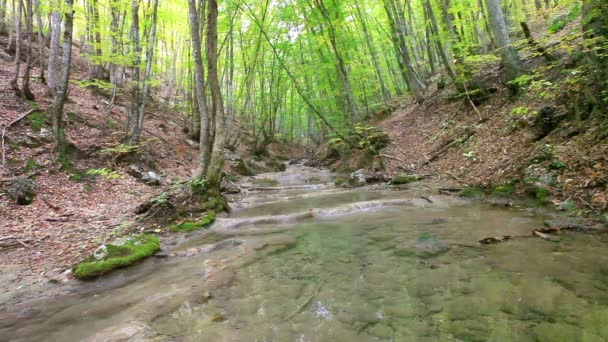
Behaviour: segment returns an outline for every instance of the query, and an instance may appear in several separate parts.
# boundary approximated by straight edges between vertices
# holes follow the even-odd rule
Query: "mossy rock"
[[[173,226],[169,229],[173,232],[181,232],[185,233],[193,231],[208,226],[214,222],[216,218],[216,215],[214,211],[211,211],[201,216],[199,220],[195,221],[185,221],[179,224]]]
[[[406,184],[418,181],[422,178],[421,177],[416,175],[406,174],[399,174],[392,179],[391,183],[395,185],[399,185]]]
[[[128,266],[153,254],[160,249],[160,243],[157,237],[152,235],[143,234],[132,237],[121,243],[111,244],[106,244],[98,249],[95,253],[73,267],[73,272],[74,276],[80,279],[87,279],[96,277],[115,269]],[[96,255],[100,249],[103,249],[102,255]]]
[[[500,197],[511,197],[515,190],[514,184],[507,183],[502,185],[501,185],[494,188],[491,193],[493,196]]]
[[[482,189],[474,187],[465,187],[457,194],[461,197],[466,198],[481,198],[485,195]]]
[[[543,187],[539,186],[532,186],[526,189],[526,193],[531,197],[535,199],[538,204],[544,204],[548,203],[548,199],[547,199],[551,194],[551,192],[547,189]]]
[[[239,158],[237,161],[237,166],[236,164],[235,171],[239,174],[245,176],[251,176],[255,175],[255,172],[246,160]]]
[[[337,186],[341,186],[345,184],[347,180],[347,178],[339,176],[335,178],[334,183]]]
[[[282,162],[277,159],[273,158],[271,158],[267,160],[266,163],[273,171],[277,172],[281,172],[286,171],[286,165]]]

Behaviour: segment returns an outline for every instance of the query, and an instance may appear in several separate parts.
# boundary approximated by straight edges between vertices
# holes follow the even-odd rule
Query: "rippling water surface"
[[[558,243],[535,238],[519,238],[484,247],[476,243],[481,238],[506,235],[524,235],[542,226],[543,218],[521,208],[501,209],[446,196],[433,195],[433,191],[421,185],[398,191],[379,188],[337,189],[332,186],[328,172],[297,166],[278,174],[260,175],[250,186],[242,205],[227,218],[219,220],[207,233],[170,248],[174,257],[147,261],[140,265],[116,272],[93,283],[77,286],[71,295],[45,300],[11,310],[0,325],[0,340],[47,341],[465,341],[608,341],[608,251],[601,235],[563,234]]]

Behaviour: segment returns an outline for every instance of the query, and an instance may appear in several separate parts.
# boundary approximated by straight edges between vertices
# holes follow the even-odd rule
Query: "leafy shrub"
[[[97,169],[90,169],[86,171],[86,174],[89,175],[97,176],[101,176],[107,179],[118,179],[123,177],[117,172],[104,167],[105,168]]]

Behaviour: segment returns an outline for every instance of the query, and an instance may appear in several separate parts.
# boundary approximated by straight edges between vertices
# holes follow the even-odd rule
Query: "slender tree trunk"
[[[139,0],[131,0],[132,20],[131,32],[132,38],[132,61],[131,98],[131,107],[127,122],[127,142],[132,145],[138,144],[141,134],[141,130],[139,124],[140,116],[144,114],[140,112],[143,96],[141,91],[140,66],[141,52],[139,26]]]
[[[202,178],[206,178],[207,172],[209,168],[210,156],[211,138],[209,132],[209,112],[207,106],[205,94],[206,91],[204,82],[205,78],[203,62],[202,56],[200,28],[199,23],[199,17],[195,0],[188,0],[189,8],[190,33],[191,33],[194,62],[195,95],[197,101],[200,119],[200,150],[199,165],[197,173],[194,177]]]
[[[43,84],[46,83],[45,74],[44,72],[45,68],[45,63],[44,52],[45,44],[43,32],[42,33],[43,26],[41,10],[41,0],[35,0],[35,10],[37,22],[38,50],[38,56],[40,72],[40,79]]]
[[[207,55],[208,81],[211,95],[210,112],[215,125],[214,130],[213,148],[206,179],[207,179],[208,189],[211,195],[220,195],[221,175],[224,162],[224,152],[226,121],[217,68],[217,28],[218,6],[216,0],[208,0],[207,33],[206,51]]]
[[[32,52],[33,38],[32,40],[33,32],[33,9],[32,0],[25,0],[26,4],[26,35],[27,39],[26,62],[24,73],[22,86],[22,90],[24,97],[28,100],[33,101],[35,97],[30,87],[30,76],[32,65]]]
[[[53,130],[56,142],[58,160],[63,161],[66,156],[66,144],[62,117],[64,104],[67,98],[69,83],[70,70],[72,46],[73,14],[73,0],[65,0],[65,22],[63,42],[62,72],[60,77],[57,81],[57,87],[52,109],[52,118]]]
[[[153,57],[154,57],[155,39],[157,27],[157,16],[158,6],[159,0],[153,0],[153,10],[150,29],[148,49],[146,55],[146,66],[144,78],[143,88],[141,96],[141,102],[139,110],[138,127],[139,132],[143,131],[143,126],[145,109],[145,105],[148,97],[149,85],[151,77]]]
[[[7,1],[9,0],[0,0],[0,35],[3,35],[7,33],[6,26]]]
[[[48,66],[48,76],[47,85],[50,92],[54,97],[57,91],[56,87],[58,82],[61,65],[60,57],[61,35],[61,31],[62,15],[60,9],[62,4],[57,0],[53,0],[51,3],[52,12],[51,13],[51,23],[50,42]]]
[[[21,48],[22,44],[21,39],[21,27],[23,7],[23,0],[18,0],[18,5],[16,9],[16,13],[15,17],[16,19],[15,24],[16,28],[15,39],[15,50],[14,71],[13,78],[10,83],[11,87],[14,91],[17,96],[21,97],[22,93],[18,83],[19,78],[20,74],[21,56]]]
[[[100,59],[103,55],[101,37],[100,17],[98,0],[87,0],[89,9],[89,36],[90,52],[93,57],[93,61],[89,61],[89,79],[103,80],[105,78],[103,65]]]
[[[505,69],[505,73],[507,81],[511,81],[519,76],[523,73],[523,66],[515,49],[512,45],[508,33],[508,28],[500,5],[499,0],[486,0],[488,14],[495,40],[501,56],[502,63]],[[509,86],[511,90],[516,92],[518,90],[516,85],[510,84]]]
[[[406,26],[404,22],[404,18],[403,11],[398,3],[394,0],[383,0],[384,7],[392,30],[392,38],[403,78],[414,98],[419,104],[424,103],[424,87],[418,78],[412,64],[410,52],[406,42]]]
[[[377,52],[374,45],[372,36],[370,34],[367,25],[366,19],[366,14],[362,12],[361,7],[358,0],[355,3],[356,14],[359,19],[364,36],[365,42],[372,59],[380,87],[383,100],[386,105],[390,100],[390,93],[387,88],[380,65]]]

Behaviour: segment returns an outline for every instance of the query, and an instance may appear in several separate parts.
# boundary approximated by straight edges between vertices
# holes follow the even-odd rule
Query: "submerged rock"
[[[117,326],[112,326],[97,333],[93,336],[85,341],[90,342],[96,341],[94,342],[139,341],[168,341],[168,338],[164,337],[147,325],[135,321],[127,322]]]
[[[429,232],[424,233],[411,244],[409,245],[401,245],[397,246],[395,250],[395,254],[399,256],[416,256],[422,258],[430,258],[444,253],[449,250],[449,245],[441,241]]]

